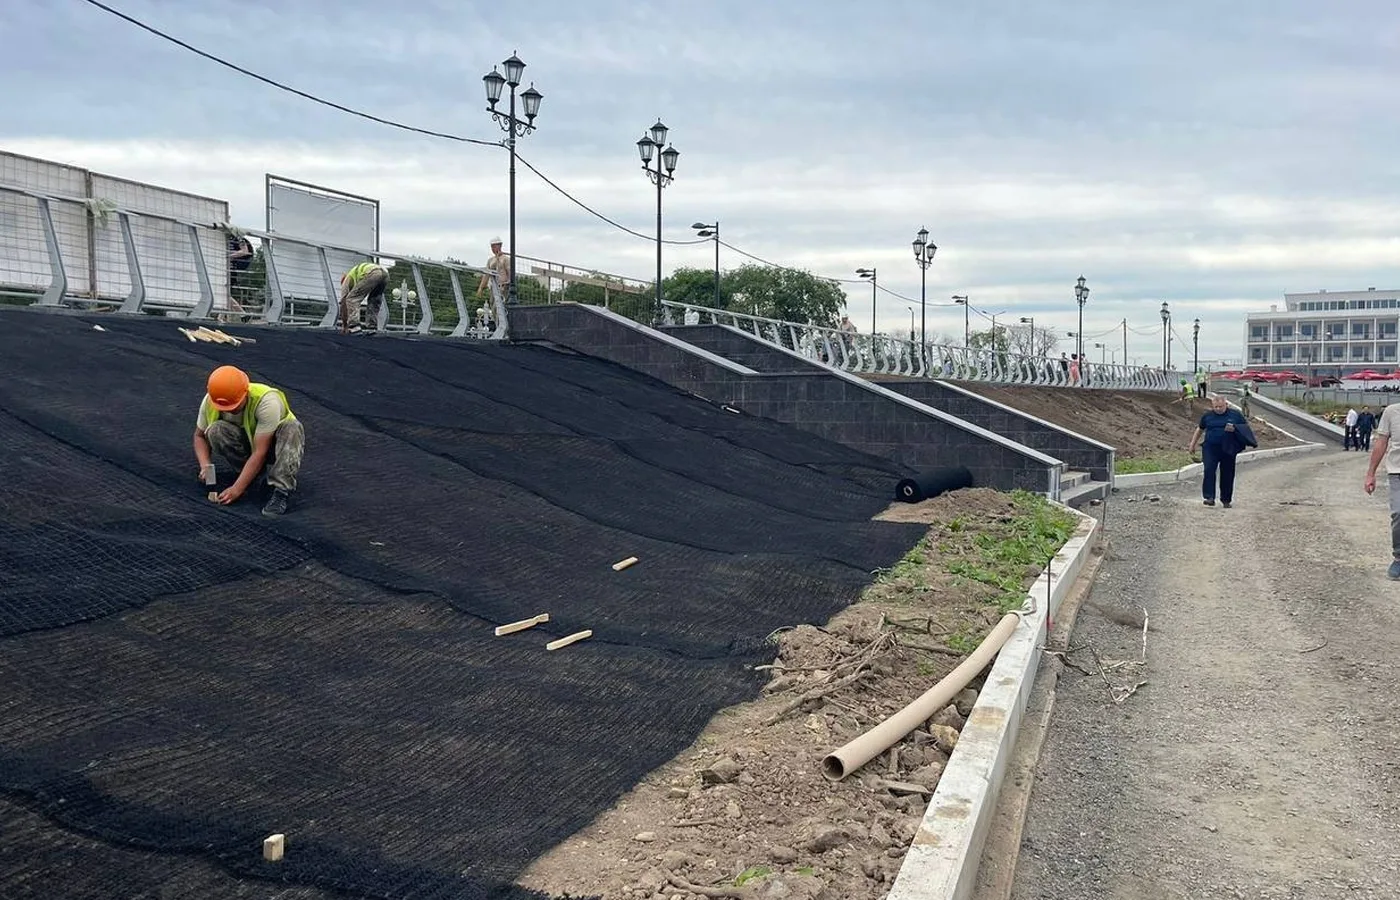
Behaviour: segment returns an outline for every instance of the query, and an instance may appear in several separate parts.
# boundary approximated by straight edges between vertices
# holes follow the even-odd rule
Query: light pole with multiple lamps
[[[532,132],[542,96],[532,85],[519,96],[527,119],[520,121],[516,115],[516,90],[522,81],[525,64],[514,52],[512,57],[502,63],[505,69],[504,77],[495,68],[483,78],[488,101],[488,112],[507,134],[506,143],[510,154],[509,173],[509,226],[511,259],[507,303],[517,303],[516,259],[518,255],[516,241],[516,139]],[[510,87],[508,114],[502,115],[496,108],[505,86]]]
[[[720,308],[720,256],[719,252],[720,244],[720,227],[717,219],[713,226],[702,223],[693,223],[692,228],[697,230],[697,236],[702,238],[713,237],[715,257],[714,268],[714,305],[716,309]]]
[[[644,170],[657,189],[656,277],[656,291],[653,324],[660,323],[662,307],[662,189],[673,181],[673,172],[677,165],[679,152],[667,143],[668,129],[659,119],[637,143]],[[653,170],[650,164],[654,156],[658,162]]]
[[[1082,383],[1084,356],[1084,346],[1082,334],[1083,309],[1090,290],[1086,284],[1086,280],[1082,275],[1076,280],[1075,293],[1078,309],[1078,324],[1076,342],[1076,356],[1080,364],[1081,381]]]
[[[861,279],[869,278],[872,288],[872,338],[876,333],[877,279],[877,269],[873,267],[857,269],[856,273]]]
[[[951,299],[957,304],[963,305],[965,314],[964,343],[965,348],[969,346],[970,342],[970,303],[969,298],[965,295],[953,295]]]
[[[1164,329],[1163,348],[1163,369],[1164,373],[1170,370],[1170,312],[1168,303],[1164,300],[1160,309],[1160,314]]]
[[[392,296],[394,300],[399,302],[401,306],[401,325],[406,328],[406,311],[409,304],[417,301],[418,296],[416,290],[408,288],[407,280],[406,279],[401,282],[401,287],[397,287],[392,290]]]
[[[921,364],[926,368],[926,301],[926,273],[933,260],[937,250],[937,246],[928,240],[929,234],[928,229],[920,227],[912,244],[914,256],[921,272],[920,315],[920,328],[919,339]]]

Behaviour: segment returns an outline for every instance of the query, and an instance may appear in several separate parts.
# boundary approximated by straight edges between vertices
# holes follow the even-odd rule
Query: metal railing
[[[474,337],[501,337],[505,330],[502,306],[477,294],[477,284],[486,270],[463,264],[315,243],[257,231],[122,208],[112,203],[0,184],[0,301],[114,310],[129,314],[144,313],[297,326],[334,327],[339,314],[339,276],[359,262],[376,261],[390,268],[389,291],[404,284],[416,293],[415,303],[387,295],[379,317],[380,329]],[[230,264],[229,255],[239,236],[246,237],[256,253],[245,270]],[[495,306],[495,329],[486,328],[487,308]]]
[[[1126,390],[1177,391],[1183,376],[1180,372],[1132,366],[1088,363],[1082,366],[1063,358],[1035,357],[987,348],[972,348],[912,341],[885,334],[859,334],[835,328],[797,323],[671,301],[662,301],[667,324],[718,324],[732,326],[765,342],[826,365],[857,374],[917,377],[1005,384]]]

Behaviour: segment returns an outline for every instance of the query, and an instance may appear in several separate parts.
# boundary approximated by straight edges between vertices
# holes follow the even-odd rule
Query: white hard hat
[[[491,239],[490,243],[494,245],[497,244],[501,244],[502,242],[501,238],[498,236]]]

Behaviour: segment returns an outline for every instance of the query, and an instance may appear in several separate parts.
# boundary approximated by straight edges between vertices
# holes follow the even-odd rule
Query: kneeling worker
[[[262,509],[263,515],[276,516],[286,513],[290,495],[295,492],[297,475],[304,452],[304,428],[292,413],[284,392],[270,385],[250,382],[247,375],[238,368],[226,365],[215,369],[209,376],[206,393],[200,405],[193,440],[194,451],[202,476],[211,464],[211,452],[219,455],[240,472],[235,482],[217,496],[220,504],[230,504],[238,500],[267,466],[266,480],[274,491]]]

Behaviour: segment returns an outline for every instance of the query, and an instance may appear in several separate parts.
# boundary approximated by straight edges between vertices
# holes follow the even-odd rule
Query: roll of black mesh
[[[959,466],[931,470],[918,473],[912,477],[899,480],[896,489],[896,499],[906,502],[913,503],[932,498],[949,491],[973,486],[972,473],[965,467]]]

